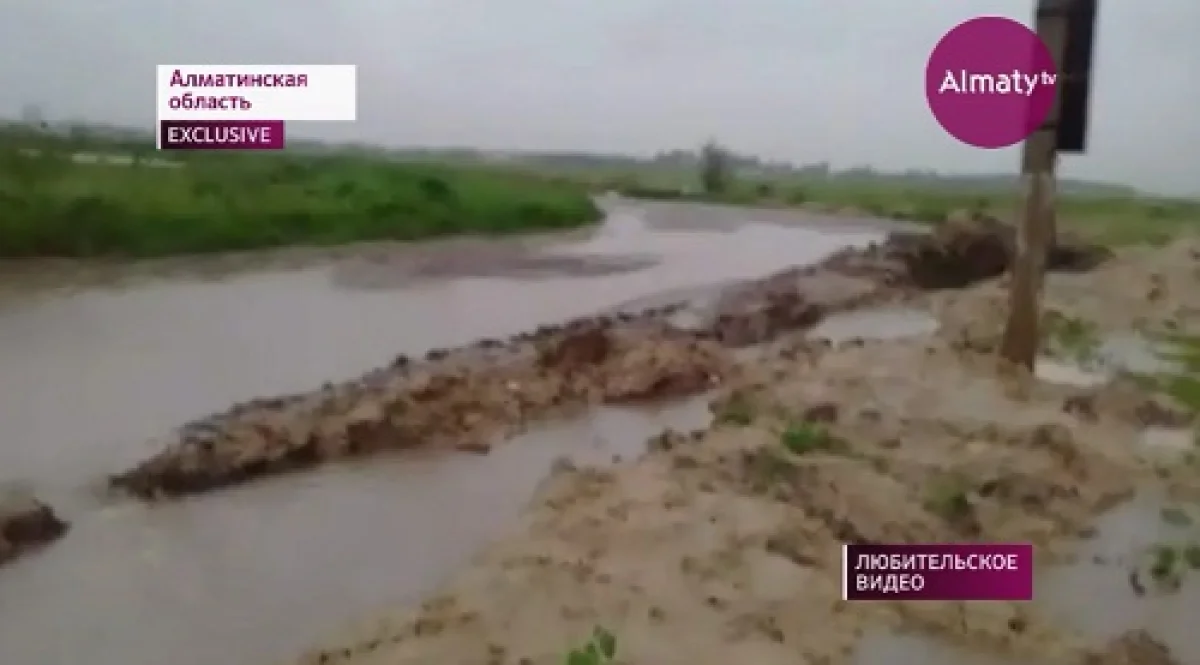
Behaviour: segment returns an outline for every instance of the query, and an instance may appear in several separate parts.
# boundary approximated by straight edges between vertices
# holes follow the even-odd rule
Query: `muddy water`
[[[1098,643],[1110,640],[1131,629],[1145,629],[1168,648],[1180,663],[1200,663],[1200,641],[1195,639],[1195,619],[1200,610],[1200,507],[1173,502],[1158,491],[1147,490],[1099,518],[1092,535],[1082,543],[1077,561],[1042,571],[1036,584],[1037,601],[1079,632]],[[1162,355],[1172,350],[1132,333],[1109,335],[1102,340],[1087,369],[1070,362],[1041,359],[1037,371],[1043,380],[1083,387],[1099,386],[1121,371],[1153,373],[1178,369]],[[1149,427],[1134,442],[1149,459],[1175,462],[1195,450],[1195,432],[1185,428]],[[1162,565],[1165,552],[1170,563]]]
[[[836,343],[852,339],[895,339],[926,334],[935,332],[939,324],[931,314],[919,310],[895,307],[885,307],[839,313],[826,318],[808,332],[808,336]]]
[[[1179,552],[1200,546],[1200,529],[1196,526],[1198,514],[1196,507],[1173,504],[1152,492],[1147,492],[1099,519],[1094,537],[1083,545],[1078,562],[1045,571],[1036,584],[1037,600],[1063,617],[1064,622],[1097,641],[1110,639],[1131,628],[1146,629],[1170,648],[1175,657],[1182,663],[1200,663],[1200,640],[1195,639],[1196,619],[1200,612],[1200,562],[1180,554],[1164,576],[1157,580],[1151,570],[1163,547]]]
[[[409,251],[376,258],[364,269],[353,261],[300,269],[262,269],[224,278],[141,280],[120,288],[90,288],[87,284],[3,300],[0,315],[0,479],[26,482],[74,523],[63,542],[0,570],[0,661],[8,665],[89,662],[98,665],[251,665],[286,657],[331,626],[383,604],[410,601],[427,591],[508,524],[558,456],[591,463],[636,455],[646,436],[666,426],[687,429],[703,425],[708,416],[700,400],[652,411],[604,410],[578,422],[547,426],[485,457],[410,456],[360,465],[341,465],[156,508],[101,500],[92,484],[103,474],[124,467],[155,449],[151,439],[175,426],[249,397],[306,390],[328,380],[353,376],[395,356],[500,335],[686,287],[742,279],[818,258],[847,244],[875,241],[879,234],[859,224],[854,232],[837,234],[784,223],[776,212],[762,222],[718,208],[621,204],[591,237],[534,249],[511,245],[486,246],[465,260],[450,251],[431,251],[438,265]]]
[[[854,664],[859,665],[876,665],[880,664],[895,665],[1018,665],[1013,662],[949,645],[924,636],[895,634],[880,630],[866,633],[860,641],[854,655]]]

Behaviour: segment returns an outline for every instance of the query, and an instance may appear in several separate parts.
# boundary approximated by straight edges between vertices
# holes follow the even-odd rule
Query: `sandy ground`
[[[304,655],[299,662],[373,664],[557,664],[599,624],[618,636],[618,663],[695,664],[852,663],[861,637],[879,629],[913,631],[1024,663],[1178,663],[1143,632],[1106,645],[1090,641],[1030,603],[847,603],[840,599],[840,543],[858,541],[905,542],[973,540],[1031,540],[1044,564],[1070,559],[1072,544],[1087,535],[1095,517],[1150,484],[1166,484],[1176,496],[1200,498],[1194,455],[1164,466],[1134,443],[1146,426],[1186,421],[1177,408],[1121,377],[1092,388],[1050,383],[997,365],[993,353],[1000,334],[1005,293],[999,279],[960,291],[939,292],[912,300],[938,318],[942,327],[934,335],[889,341],[851,341],[828,349],[794,332],[744,360],[712,407],[718,419],[707,431],[656,436],[644,457],[608,469],[560,467],[544,482],[520,524],[419,607],[371,617]],[[1200,334],[1200,293],[1195,288],[1200,241],[1182,240],[1165,249],[1129,251],[1090,274],[1050,276],[1046,306],[1117,332],[1168,326]],[[781,445],[782,433],[798,420],[822,428],[831,438],[800,453]]]

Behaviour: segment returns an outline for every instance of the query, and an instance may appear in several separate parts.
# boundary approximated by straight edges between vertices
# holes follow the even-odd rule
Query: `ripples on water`
[[[702,426],[709,416],[701,401],[685,403],[660,411],[600,410],[592,418],[533,434],[486,457],[416,455],[358,465],[339,465],[161,506],[102,505],[91,490],[97,479],[155,451],[147,441],[185,422],[251,397],[304,391],[331,379],[355,376],[397,355],[505,335],[670,290],[751,277],[818,259],[842,246],[878,240],[879,233],[832,235],[798,227],[726,223],[710,230],[669,228],[635,207],[613,215],[589,240],[552,247],[553,253],[658,256],[658,263],[623,274],[565,279],[446,278],[375,290],[339,289],[328,268],[252,273],[215,281],[167,279],[116,289],[88,289],[9,304],[0,311],[0,466],[6,476],[29,481],[43,498],[61,508],[74,527],[62,542],[0,570],[0,664],[9,665],[64,663],[207,665],[256,665],[290,655],[332,626],[383,603],[416,600],[510,522],[555,457],[567,454],[598,462],[637,453],[646,437],[668,425],[685,429]]]

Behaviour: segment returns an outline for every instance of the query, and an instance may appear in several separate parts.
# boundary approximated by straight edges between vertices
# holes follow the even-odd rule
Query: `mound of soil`
[[[0,563],[3,563],[23,553],[56,540],[64,534],[68,527],[67,523],[60,519],[51,508],[30,495],[19,492],[6,492],[0,495]]]
[[[812,327],[831,314],[852,309],[892,297],[896,294],[889,284],[875,280],[839,274],[817,267],[789,270],[727,290],[718,300],[708,327],[709,334],[726,346],[738,348],[770,341],[785,333]]]
[[[728,374],[732,361],[719,345],[647,320],[618,323],[611,320],[585,320],[561,327],[548,327],[503,343],[491,340],[467,349],[431,352],[429,363],[414,364],[406,358],[356,381],[302,396],[258,401],[183,428],[179,437],[156,456],[111,479],[114,486],[146,498],[193,493],[332,460],[358,456],[386,449],[432,446],[454,447],[471,452],[486,452],[493,440],[517,432],[529,423],[593,404],[638,402],[699,393],[719,383]]]
[[[742,285],[721,296],[715,316],[698,328],[683,330],[667,323],[676,306],[546,326],[505,340],[483,340],[467,348],[430,350],[423,363],[404,357],[355,381],[325,387],[310,394],[252,400],[222,413],[188,424],[152,458],[109,479],[112,486],[144,498],[195,493],[333,460],[368,454],[379,450],[427,446],[455,447],[470,452],[488,452],[493,441],[518,432],[529,423],[593,404],[623,404],[699,394],[722,382],[733,363],[731,348],[768,341],[784,333],[817,324],[826,313],[847,309],[889,294],[872,281],[808,269],[787,271]]]
[[[814,326],[826,315],[887,300],[905,292],[961,286],[1004,273],[1012,255],[1013,229],[990,218],[943,223],[931,234],[893,234],[883,244],[840,252],[818,265],[788,270],[726,289],[700,323],[685,331],[668,324],[671,307],[542,327],[504,341],[484,340],[466,349],[431,351],[422,364],[405,357],[360,379],[305,395],[256,400],[187,426],[154,457],[110,480],[114,486],[144,497],[199,492],[269,474],[386,449],[435,445],[485,453],[493,441],[520,430],[532,421],[591,404],[629,402],[697,394],[722,380],[732,363],[731,349],[770,341],[785,333]],[[1051,268],[1082,269],[1099,263],[1107,254],[1096,247],[1065,243],[1051,255]]]
[[[960,288],[1005,274],[1015,255],[1015,228],[994,218],[953,216],[945,222],[936,226],[932,233],[892,233],[884,243],[863,250],[851,249],[836,254],[821,265],[845,274],[870,276],[889,284],[898,285],[907,284],[922,289],[941,289]],[[1047,255],[1047,270],[1078,272],[1092,270],[1111,257],[1111,252],[1102,246],[1091,244],[1068,234],[1062,234]]]

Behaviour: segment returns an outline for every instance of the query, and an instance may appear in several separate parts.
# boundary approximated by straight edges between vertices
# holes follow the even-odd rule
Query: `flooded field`
[[[1187,619],[1200,611],[1193,567],[1200,567],[1193,423],[1126,376],[1163,370],[1162,357],[1139,330],[1152,319],[1200,330],[1189,246],[1122,258],[1093,272],[1049,277],[1047,305],[1101,326],[1088,360],[1049,352],[1032,375],[998,372],[994,357],[1006,295],[996,279],[961,290],[895,291],[887,303],[854,296],[856,262],[823,280],[790,268],[880,241],[886,228],[869,220],[822,220],[779,211],[612,201],[606,223],[590,233],[515,242],[455,241],[420,247],[382,246],[115,266],[17,267],[0,292],[0,479],[26,487],[73,523],[64,540],[0,568],[0,662],[15,665],[88,662],[100,665],[262,665],[298,658],[306,665],[552,664],[598,623],[618,634],[625,663],[697,664],[822,662],[828,665],[1009,665],[1163,665],[1200,663],[1200,646]],[[428,446],[286,473],[179,500],[143,502],[110,496],[102,486],[105,476],[161,453],[187,463],[190,448],[173,449],[164,441],[180,425],[257,397],[301,393],[381,367],[398,374],[397,353],[410,357],[599,312],[628,314],[683,303],[663,316],[678,329],[714,330],[737,367],[701,378],[690,398],[639,406],[584,400],[573,416],[520,424],[505,445],[457,450]],[[1041,563],[1035,603],[846,603],[840,600],[839,542],[958,541],[981,538],[1034,542]],[[495,376],[504,400],[522,400],[546,371],[547,346],[533,365]],[[792,291],[819,288],[862,306],[808,316]],[[255,403],[245,408],[290,426],[313,415]],[[757,302],[788,321],[794,334],[782,334],[745,304]],[[685,336],[646,347],[668,353],[713,342]],[[349,391],[345,399],[392,404],[376,393]],[[1172,296],[1148,301],[1141,289],[1148,280]],[[577,353],[611,340],[584,332]]]
[[[65,542],[0,569],[0,662],[15,665],[67,662],[108,664],[251,665],[293,654],[332,625],[385,603],[415,601],[511,524],[538,482],[561,455],[594,462],[639,453],[646,438],[665,427],[702,428],[710,417],[702,401],[654,412],[609,408],[578,422],[544,428],[487,457],[424,455],[346,465],[182,502],[148,506],[101,497],[97,480],[155,451],[152,440],[184,422],[252,397],[294,392],[357,375],[396,356],[515,332],[683,287],[739,280],[817,259],[843,246],[879,239],[868,223],[845,223],[846,233],[833,234],[804,226],[717,217],[711,227],[680,224],[689,211],[671,206],[651,210],[618,206],[605,225],[589,236],[537,245],[466,243],[424,252],[375,250],[362,257],[240,268],[226,275],[201,260],[193,271],[176,261],[161,279],[143,265],[127,271],[107,267],[100,286],[89,286],[86,270],[28,277],[38,287],[23,295],[10,282],[0,306],[0,479],[27,485],[73,523]]]

